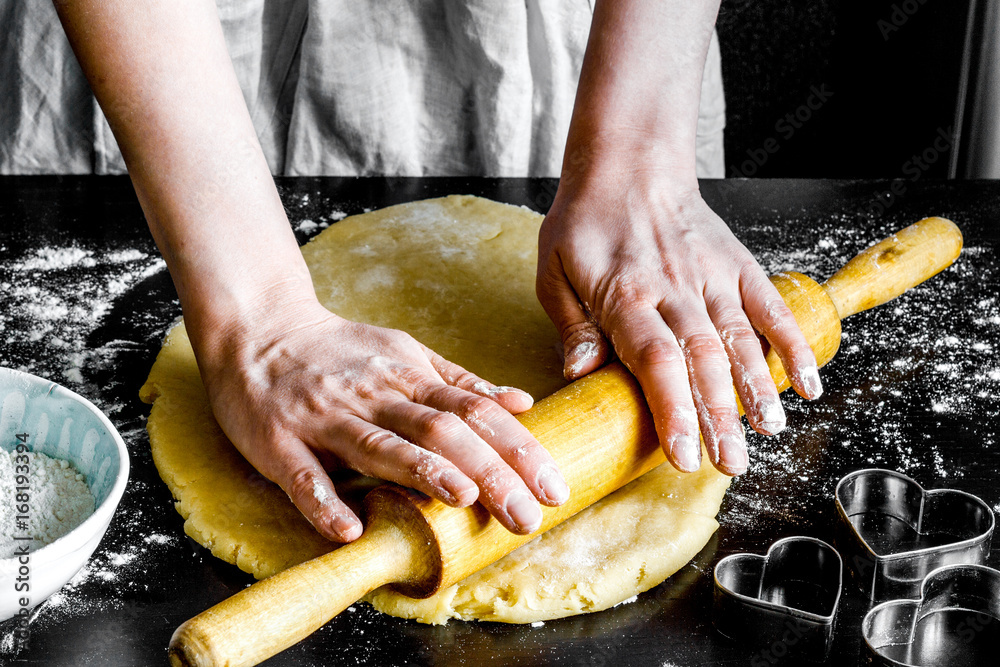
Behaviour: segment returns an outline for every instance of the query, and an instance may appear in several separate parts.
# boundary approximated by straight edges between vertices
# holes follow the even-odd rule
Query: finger
[[[561,267],[546,270],[536,280],[536,292],[542,306],[560,333],[564,352],[564,377],[569,381],[575,380],[599,368],[607,359],[609,346],[598,325],[584,307]]]
[[[270,462],[266,475],[281,486],[297,508],[325,538],[340,542],[350,542],[360,537],[363,531],[363,525],[356,515],[339,497],[331,480],[313,453],[301,441],[291,441],[278,450],[282,452],[281,460]],[[263,472],[265,467],[255,466]]]
[[[450,462],[438,455],[414,444],[392,432],[378,427],[359,418],[350,418],[338,423],[327,432],[325,446],[335,453],[345,465],[365,475],[394,482],[403,486],[416,489],[451,506],[464,508],[477,500],[478,487]]]
[[[738,302],[721,298],[707,301],[709,315],[718,332],[732,369],[732,378],[748,421],[755,430],[767,435],[777,434],[785,428],[786,419],[776,389],[763,356],[759,339]]]
[[[625,365],[637,378],[651,411],[660,442],[668,459],[675,468],[684,472],[693,472],[701,467],[701,454],[697,414],[694,406],[687,368],[676,338],[667,326],[659,312],[645,304],[626,305],[622,304],[609,313],[606,326],[616,344],[616,352]]]
[[[823,392],[815,356],[789,309],[774,286],[755,265],[744,272],[741,281],[741,293],[744,309],[751,323],[767,340],[777,353],[796,392],[805,398],[812,400],[819,398]]]
[[[494,517],[511,532],[524,535],[539,528],[542,517],[540,508],[523,481],[503,460],[498,453],[455,414],[410,401],[401,401],[377,412],[376,418],[378,425],[397,433],[411,441],[449,460],[479,487],[479,500]]]
[[[486,441],[519,476],[539,501],[551,506],[562,504],[569,498],[569,489],[551,456],[522,424],[490,401],[453,387],[443,385],[432,388],[418,399],[420,403],[457,415],[481,438]]]
[[[446,383],[472,393],[491,399],[513,414],[518,414],[527,410],[533,405],[534,400],[531,395],[524,391],[514,387],[493,385],[458,365],[447,360],[428,348],[423,347],[432,365]]]
[[[674,332],[686,362],[693,400],[707,451],[715,467],[726,474],[737,475],[745,472],[748,462],[745,437],[734,397],[730,364],[719,336],[705,309],[693,304],[674,303],[664,306],[663,318]]]

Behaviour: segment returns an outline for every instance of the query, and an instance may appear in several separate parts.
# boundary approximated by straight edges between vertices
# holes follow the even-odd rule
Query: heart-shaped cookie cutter
[[[916,597],[926,576],[939,567],[958,564],[984,564],[988,556],[995,520],[991,508],[979,498],[965,492],[949,489],[926,490],[914,480],[898,472],[879,469],[865,469],[850,473],[840,480],[835,491],[836,505],[839,518],[835,543],[843,555],[853,576],[867,596],[871,605],[885,600]]]
[[[764,556],[741,553],[725,557],[715,566],[714,623],[719,632],[745,646],[764,650],[764,659],[779,659],[790,653],[817,660],[826,656],[832,643],[835,619],[842,588],[842,560],[836,550],[826,542],[810,537],[790,537],[775,541]]]
[[[918,599],[894,600],[877,605],[868,612],[862,621],[862,631],[866,644],[868,664],[879,667],[919,667],[935,665],[962,665],[967,667],[994,666],[998,664],[997,647],[1000,636],[1000,571],[981,565],[951,565],[934,570],[923,581]]]

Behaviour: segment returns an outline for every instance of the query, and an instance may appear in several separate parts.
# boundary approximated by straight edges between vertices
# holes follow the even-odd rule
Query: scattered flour
[[[103,254],[76,245],[36,247],[21,257],[0,262],[0,365],[51,378],[92,396],[99,396],[106,387],[87,385],[86,370],[113,368],[118,353],[125,349],[137,349],[139,344],[129,341],[114,341],[98,348],[88,344],[88,339],[112,310],[116,300],[142,281],[166,268],[161,258],[133,248]]]
[[[298,222],[295,226],[296,231],[306,234],[311,234],[320,229],[320,225],[312,220],[308,219],[305,219]]]
[[[1000,363],[996,354],[999,345],[1000,299],[995,293],[1000,277],[991,247],[967,246],[953,266],[896,300],[845,320],[840,351],[826,369],[819,370],[827,391],[819,401],[808,402],[788,391],[781,395],[789,427],[777,437],[766,437],[748,431],[751,464],[747,473],[734,481],[719,517],[720,523],[742,533],[763,531],[765,525],[811,524],[830,511],[835,483],[844,473],[864,467],[889,468],[906,474],[928,488],[962,487],[960,479],[970,462],[956,461],[951,442],[957,431],[973,431],[985,451],[998,447],[996,414],[1000,411]],[[753,240],[758,239],[761,247],[774,247],[769,238],[797,222],[787,221],[753,227],[742,238],[769,275],[782,271],[798,271],[822,282],[860,251],[906,225],[874,221],[867,231],[853,221],[835,216],[826,222],[810,223],[804,249],[756,251]],[[971,301],[973,309],[954,306]]]
[[[332,224],[345,218],[348,214],[339,208],[330,207],[330,201],[324,201],[322,197],[311,198],[308,192],[298,196],[284,191],[282,197],[286,204],[286,211],[292,228],[299,236],[300,242],[314,235]],[[279,191],[283,190],[279,185]]]
[[[0,450],[0,524],[0,558],[10,558],[18,548],[28,543],[29,551],[34,551],[58,539],[83,522],[95,510],[95,500],[86,483],[84,476],[65,460],[52,458],[42,453],[26,453],[27,463],[16,460],[17,455]],[[24,485],[15,473],[25,473],[16,469],[15,464],[27,465],[28,509],[27,514],[21,514],[14,508],[23,502],[16,497]],[[27,516],[26,520],[18,521],[17,516]],[[31,540],[15,539],[20,536]]]
[[[294,221],[291,223],[295,231],[310,237],[316,233],[328,227],[333,223],[343,219],[347,217],[347,213],[340,211],[333,211],[321,216],[316,220],[309,218]]]

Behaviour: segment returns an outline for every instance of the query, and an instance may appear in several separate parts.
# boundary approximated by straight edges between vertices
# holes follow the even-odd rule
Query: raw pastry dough
[[[474,197],[456,196],[396,206],[342,220],[302,248],[320,298],[332,311],[351,319],[405,330],[442,355],[497,384],[519,386],[539,399],[563,386],[557,334],[533,295],[536,242],[541,216],[531,211]],[[662,582],[697,554],[718,527],[714,518],[730,480],[705,464],[696,474],[683,475],[665,464],[487,568],[426,600],[414,600],[382,588],[368,597],[378,610],[435,624],[453,617],[524,623],[604,609]],[[280,489],[257,473],[225,438],[212,416],[183,323],[171,331],[141,392],[142,400],[153,403],[148,425],[154,462],[177,501],[187,534],[223,559],[261,578],[337,547],[318,536]],[[356,475],[338,480],[338,490],[354,505],[374,482]]]

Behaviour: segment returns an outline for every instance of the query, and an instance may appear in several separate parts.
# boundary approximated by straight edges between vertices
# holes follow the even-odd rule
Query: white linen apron
[[[478,0],[313,0],[217,0],[220,19],[237,76],[272,173],[279,175],[329,175],[558,177],[592,13],[588,0],[528,0],[524,4]],[[0,173],[124,173],[125,166],[113,136],[82,75],[50,2],[39,0],[0,0]],[[722,139],[725,117],[719,46],[714,33],[704,75],[697,138],[698,176],[720,178],[724,176]]]

